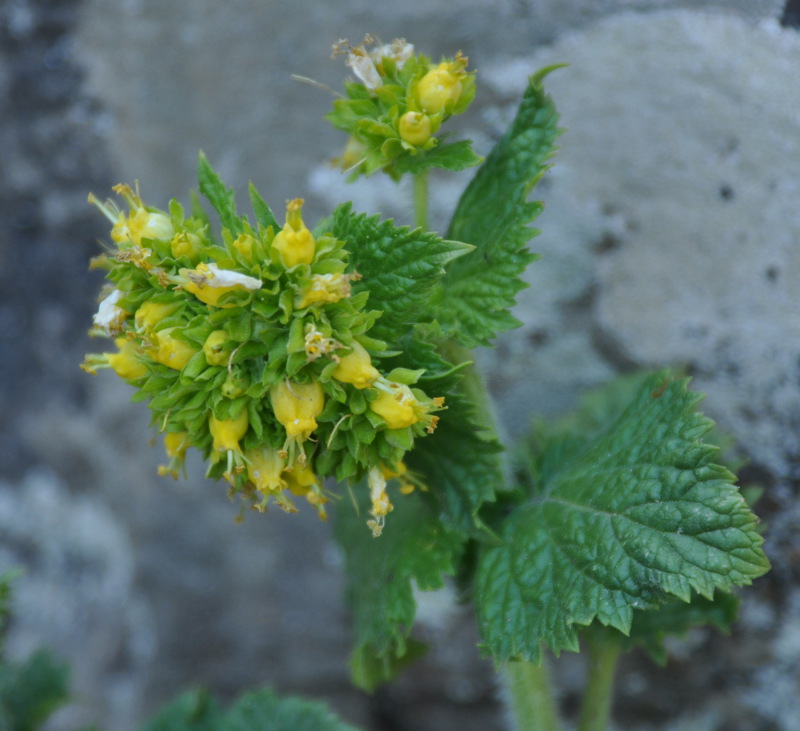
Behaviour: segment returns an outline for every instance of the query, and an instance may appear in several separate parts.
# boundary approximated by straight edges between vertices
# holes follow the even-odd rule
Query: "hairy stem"
[[[578,727],[578,731],[604,731],[607,727],[609,721],[613,697],[614,676],[620,652],[620,646],[616,643],[603,640],[594,640],[589,642],[589,676]]]
[[[552,694],[547,666],[544,660],[539,666],[523,661],[509,663],[505,671],[506,683],[510,697],[510,707],[515,719],[517,731],[555,731],[561,726]]]
[[[426,169],[414,175],[414,197],[415,225],[426,231],[428,230],[428,173]]]

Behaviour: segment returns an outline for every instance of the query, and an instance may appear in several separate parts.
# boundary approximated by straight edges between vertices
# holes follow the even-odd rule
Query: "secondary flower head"
[[[374,42],[369,35],[361,45],[354,47],[344,40],[334,45],[334,56],[345,55],[347,65],[353,70],[358,81],[345,83],[346,98],[337,99],[328,118],[334,126],[348,133],[349,137],[345,152],[336,162],[353,176],[382,170],[397,180],[409,168],[419,171],[444,165],[449,169],[461,169],[478,163],[480,159],[462,141],[457,149],[450,145],[452,155],[429,155],[439,144],[438,131],[450,116],[464,112],[475,95],[474,73],[466,71],[467,59],[459,53],[436,64],[424,55],[414,53],[414,46],[401,39],[370,49]]]

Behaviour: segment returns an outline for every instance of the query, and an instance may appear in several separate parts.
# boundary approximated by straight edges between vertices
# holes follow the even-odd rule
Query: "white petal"
[[[107,334],[112,335],[111,331],[118,328],[125,316],[126,312],[115,304],[123,297],[123,292],[115,288],[100,304],[97,312],[93,317],[94,324],[104,329]]]
[[[262,281],[253,277],[229,270],[221,270],[214,262],[207,266],[211,276],[204,284],[213,288],[219,288],[239,286],[243,287],[248,290],[259,290],[262,286]]]
[[[370,90],[374,90],[382,85],[382,80],[373,62],[369,56],[353,52],[349,52],[347,56],[346,63],[353,70],[355,74],[364,84]]]

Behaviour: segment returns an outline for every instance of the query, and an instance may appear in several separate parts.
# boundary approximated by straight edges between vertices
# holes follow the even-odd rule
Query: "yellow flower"
[[[335,350],[343,346],[333,338],[328,338],[311,323],[308,323],[305,328],[304,347],[307,357],[308,362],[312,362],[325,354],[335,360],[336,360]]]
[[[278,450],[267,447],[245,451],[245,458],[247,462],[247,471],[248,477],[258,491],[266,495],[279,492],[287,488],[287,484],[281,475],[286,467],[285,458],[281,456]]]
[[[400,117],[398,125],[398,132],[401,138],[406,142],[415,146],[421,146],[430,139],[432,132],[432,125],[430,117],[419,112],[412,111],[408,111]]]
[[[313,236],[303,222],[302,213],[303,199],[295,199],[287,203],[286,224],[273,240],[271,246],[278,251],[285,267],[291,268],[299,264],[312,264],[314,257],[316,244]]]
[[[115,339],[115,341],[119,349],[118,353],[106,354],[108,364],[115,373],[122,378],[128,380],[135,380],[147,375],[148,371],[146,366],[139,355],[136,342],[123,337]]]
[[[372,365],[370,356],[360,343],[355,340],[352,346],[352,352],[340,358],[338,365],[331,374],[336,380],[354,385],[358,389],[369,388],[380,376],[379,371]]]
[[[283,473],[289,490],[294,494],[300,496],[305,496],[306,500],[316,509],[320,519],[326,520],[327,516],[324,506],[328,499],[322,494],[319,480],[310,465],[295,465]]]
[[[156,347],[148,352],[155,361],[176,370],[182,370],[193,356],[198,352],[190,343],[173,337],[172,333],[180,328],[172,327],[157,332],[150,335]]]
[[[389,429],[398,429],[410,426],[420,421],[422,409],[418,401],[407,385],[387,382],[385,386],[380,390],[377,398],[370,403],[370,408],[385,420]]]
[[[311,284],[302,292],[302,296],[296,300],[296,308],[301,309],[317,303],[334,303],[351,295],[350,276],[345,274],[336,273],[314,275],[311,279]]]
[[[170,243],[171,254],[175,259],[184,256],[191,260],[193,260],[198,257],[202,246],[202,242],[199,236],[193,233],[184,231],[176,234],[172,239]]]
[[[184,431],[178,432],[169,432],[164,435],[164,443],[166,455],[170,461],[168,465],[162,465],[158,467],[158,474],[161,476],[171,475],[176,480],[180,470],[183,466],[186,450],[191,444],[188,433]]]
[[[245,434],[249,426],[249,418],[247,409],[245,407],[236,419],[226,419],[220,420],[216,418],[213,412],[209,415],[209,428],[213,441],[213,448],[218,451],[231,451],[240,452],[239,441]]]
[[[142,206],[137,206],[131,210],[127,216],[121,212],[111,232],[111,238],[118,243],[131,242],[140,247],[143,239],[171,239],[174,233],[174,229],[170,217],[163,213],[151,211]]]
[[[134,317],[136,329],[140,332],[154,328],[160,322],[174,313],[180,306],[178,302],[164,303],[160,303],[149,300],[142,303],[136,311]]]
[[[222,270],[214,263],[208,264],[200,263],[195,270],[181,269],[179,273],[189,281],[182,283],[183,289],[193,294],[200,300],[206,304],[222,308],[236,307],[236,303],[219,303],[220,298],[231,292],[241,292],[254,291],[260,289],[262,285],[261,280],[230,270]]]
[[[305,384],[282,381],[270,389],[270,398],[276,418],[285,427],[288,438],[301,442],[306,440],[318,426],[316,418],[322,411],[324,407],[324,391],[318,381],[313,380]]]
[[[203,351],[208,364],[214,366],[222,366],[227,365],[232,350],[228,346],[229,340],[227,332],[223,330],[215,330],[209,334],[203,345]]]
[[[466,60],[453,62],[443,62],[437,67],[429,71],[418,83],[416,91],[417,100],[421,109],[428,114],[435,114],[443,112],[455,105],[462,93],[462,85],[460,79],[464,74],[463,69]]]

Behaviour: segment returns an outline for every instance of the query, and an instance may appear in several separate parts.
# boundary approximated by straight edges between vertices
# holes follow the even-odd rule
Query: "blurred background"
[[[445,591],[421,597],[419,632],[435,649],[415,671],[372,697],[354,690],[348,681],[349,628],[340,557],[325,526],[311,514],[250,516],[240,525],[223,486],[204,481],[199,463],[181,483],[155,476],[162,454],[149,429],[146,407],[129,403],[130,389],[109,373],[92,378],[77,369],[85,353],[103,346],[86,338],[102,278],[86,268],[108,224],[85,200],[90,189],[103,199],[114,183],[140,181],[145,200],[164,208],[171,196],[188,203],[199,148],[241,196],[252,179],[276,212],[288,198],[305,197],[309,223],[350,197],[362,209],[409,223],[408,190],[378,177],[349,188],[326,162],[343,148],[344,138],[320,119],[331,106],[331,92],[291,79],[296,73],[337,89],[346,75],[343,61],[329,59],[335,40],[404,37],[430,56],[462,50],[478,70],[478,100],[456,125],[486,153],[510,120],[528,74],[547,63],[570,63],[547,80],[566,127],[555,166],[537,190],[546,205],[532,249],[544,255],[532,268],[516,314],[525,324],[478,355],[510,435],[521,434],[534,414],[555,414],[571,406],[584,390],[622,372],[665,365],[684,368],[708,397],[702,408],[736,439],[749,462],[743,477],[766,487],[756,511],[765,521],[773,572],[743,592],[742,618],[730,637],[703,630],[673,644],[666,669],[633,655],[621,666],[615,712],[619,729],[800,729],[800,467],[800,41],[795,0],[430,0],[425,3],[293,0],[2,0],[0,13],[0,570],[21,565],[7,650],[18,658],[44,644],[70,663],[76,700],[50,726],[68,731],[86,726],[129,731],[182,688],[202,683],[224,700],[261,683],[328,701],[346,720],[374,731],[503,728],[503,711],[491,664],[479,657],[473,617]],[[433,178],[432,224],[441,230],[470,172]],[[585,669],[574,655],[557,663],[562,705],[574,707]]]

